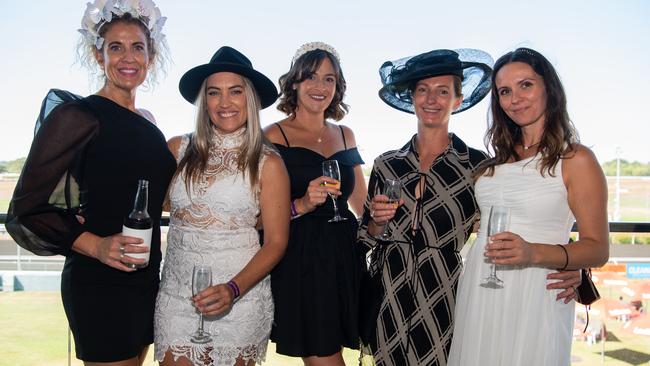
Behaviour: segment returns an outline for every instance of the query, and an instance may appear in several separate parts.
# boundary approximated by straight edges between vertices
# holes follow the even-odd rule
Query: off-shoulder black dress
[[[175,159],[168,149],[163,133],[150,121],[104,97],[93,95],[76,102],[65,103],[52,111],[36,135],[12,200],[8,217],[13,223],[12,234],[17,241],[27,240],[31,237],[50,244],[49,250],[66,256],[62,277],[61,291],[65,311],[74,336],[77,357],[88,362],[111,362],[131,358],[139,354],[144,346],[153,343],[153,314],[159,279],[159,270],[161,258],[159,221],[167,188],[176,166]],[[85,231],[103,237],[121,232],[124,218],[132,210],[138,179],[149,180],[149,203],[148,210],[153,222],[150,262],[148,267],[129,273],[112,268],[95,259],[71,250],[73,242]],[[66,171],[73,176],[72,182],[82,182],[85,189],[84,223],[80,225],[73,212],[57,207],[55,195],[59,193]]]
[[[288,170],[291,186],[291,199],[303,197],[310,181],[322,175],[322,162],[326,160],[337,160],[341,171],[341,195],[337,200],[340,215],[346,217],[346,221],[334,223],[327,222],[334,216],[332,200],[328,198],[325,203],[309,213],[291,221],[288,245],[284,257],[271,273],[272,290],[275,304],[275,314],[271,337],[278,353],[293,356],[328,356],[341,351],[341,347],[358,348],[358,296],[361,266],[359,253],[355,248],[357,224],[355,216],[348,208],[347,200],[355,185],[354,166],[364,163],[356,148],[341,150],[328,157],[302,147],[291,147],[285,135],[285,145],[276,144]],[[341,129],[344,145],[345,137]]]

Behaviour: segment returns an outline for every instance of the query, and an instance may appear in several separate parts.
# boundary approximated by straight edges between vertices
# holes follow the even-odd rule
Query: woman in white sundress
[[[196,130],[191,134],[170,139],[169,145],[179,164],[169,190],[170,211],[171,215],[167,249],[155,314],[155,357],[163,365],[251,365],[264,361],[273,318],[273,304],[268,273],[282,257],[287,244],[290,208],[288,176],[282,160],[264,138],[259,121],[259,110],[273,104],[278,94],[274,85],[267,77],[255,70],[244,55],[231,47],[222,47],[214,55],[209,63],[190,69],[181,79],[179,87],[184,98],[198,106]],[[212,273],[212,285],[192,298],[192,274],[194,265],[208,265]],[[191,341],[200,319],[197,310],[204,314],[204,328],[210,335],[211,341],[199,343]],[[260,247],[256,225],[259,219],[264,223],[264,246]]]
[[[557,73],[545,57],[532,49],[520,48],[501,57],[494,65],[491,106],[492,122],[486,137],[495,153],[494,157],[479,174],[475,187],[476,198],[481,214],[481,223],[476,242],[470,250],[459,286],[455,311],[456,322],[448,365],[479,365],[504,366],[510,365],[543,366],[569,366],[575,302],[556,301],[557,291],[546,291],[547,275],[557,269],[575,269],[600,266],[608,261],[607,189],[603,173],[593,153],[580,144],[567,112],[566,97]],[[510,208],[510,225],[506,231],[487,237],[487,228],[491,206],[505,206]],[[490,272],[491,262],[497,266],[497,275],[502,281],[502,288],[480,286]],[[574,220],[578,223],[579,239],[566,246]]]

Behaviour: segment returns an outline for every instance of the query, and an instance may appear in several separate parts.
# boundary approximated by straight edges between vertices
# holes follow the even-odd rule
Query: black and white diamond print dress
[[[393,220],[389,221],[389,229],[395,241],[382,244],[384,252],[381,273],[383,293],[379,314],[373,334],[363,348],[377,366],[429,365],[446,365],[452,338],[455,297],[462,264],[459,252],[471,233],[474,222],[478,217],[478,207],[474,198],[473,170],[487,157],[483,152],[469,148],[456,135],[450,134],[451,143],[443,153],[435,159],[428,171],[421,171],[416,145],[416,135],[401,149],[384,153],[375,160],[369,184],[369,199],[366,203],[363,221],[359,231],[359,240],[367,249],[380,243],[367,234],[370,198],[381,192],[385,179],[399,179],[403,186],[402,197],[406,203],[399,207]],[[421,192],[416,196],[416,190],[420,181]]]

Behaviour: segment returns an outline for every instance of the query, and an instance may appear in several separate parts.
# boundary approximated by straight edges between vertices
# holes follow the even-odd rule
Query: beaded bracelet
[[[290,207],[291,211],[291,217],[295,217],[299,215],[296,208],[295,201],[296,200],[292,200],[291,203]]]
[[[565,259],[565,263],[563,267],[558,269],[560,271],[565,271],[569,263],[569,257],[567,249],[563,246],[565,245],[559,245],[560,248],[564,251]]]
[[[232,299],[237,299],[240,295],[240,290],[237,284],[232,280],[228,281],[227,284],[233,292],[234,298]]]

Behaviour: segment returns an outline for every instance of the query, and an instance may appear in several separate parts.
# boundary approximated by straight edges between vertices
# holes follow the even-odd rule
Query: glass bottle
[[[133,209],[124,221],[122,234],[126,236],[141,238],[144,242],[137,246],[145,246],[150,250],[151,244],[152,228],[152,221],[147,211],[148,203],[148,189],[149,181],[141,179],[139,180]],[[146,262],[142,264],[136,264],[126,263],[126,265],[134,269],[147,267],[150,256],[150,251],[145,253],[129,253],[128,256],[135,258],[146,259]]]

